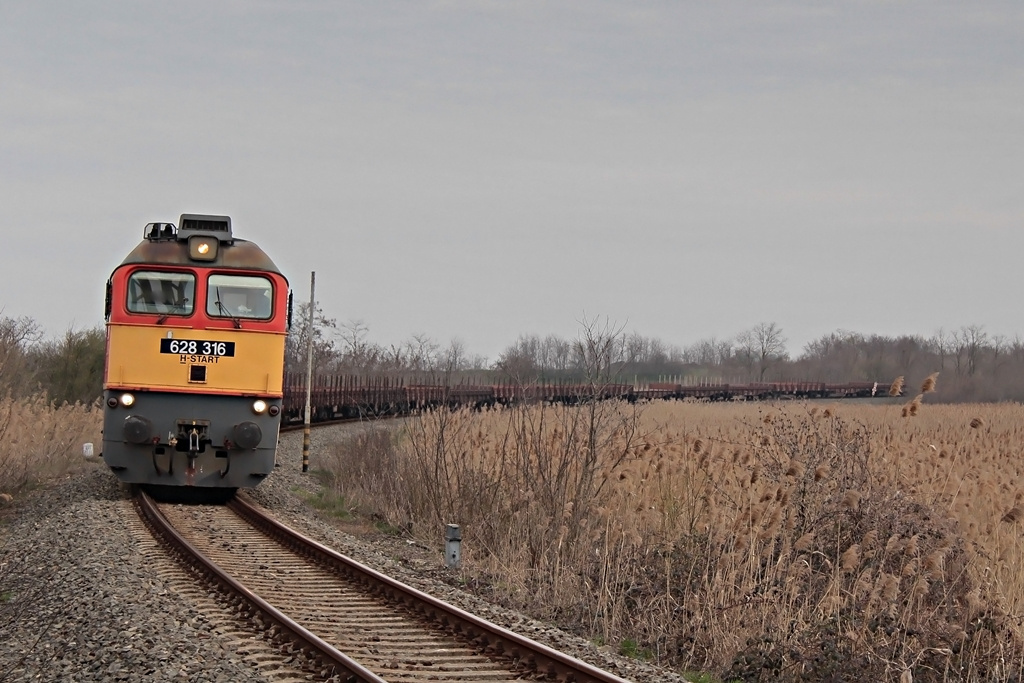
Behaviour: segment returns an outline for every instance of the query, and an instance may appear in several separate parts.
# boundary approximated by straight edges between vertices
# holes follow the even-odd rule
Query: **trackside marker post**
[[[311,277],[309,307],[307,323],[307,363],[306,396],[304,418],[304,428],[302,462],[302,472],[308,472],[309,466],[311,407],[311,388],[313,361],[313,328],[315,305],[315,271],[311,271]]]
[[[445,553],[446,565],[450,568],[458,568],[461,560],[461,530],[458,524],[447,524],[445,532]]]

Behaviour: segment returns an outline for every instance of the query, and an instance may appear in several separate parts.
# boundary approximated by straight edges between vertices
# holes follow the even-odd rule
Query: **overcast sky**
[[[424,333],[444,344],[454,338],[492,360],[521,334],[576,336],[581,318],[598,316],[681,347],[710,336],[727,338],[762,321],[778,323],[796,355],[808,341],[839,328],[871,334],[922,334],[979,323],[991,334],[1024,334],[1022,267],[1024,248],[1024,3],[1013,2],[433,2],[258,0],[183,2],[1,0],[0,9],[0,307],[3,316],[33,316],[51,335],[101,324],[104,281],[153,221],[176,222],[181,213],[228,213],[238,236],[259,243],[290,279],[298,300],[307,300],[310,270],[317,273],[317,297],[328,317],[365,322],[371,340],[387,345]]]

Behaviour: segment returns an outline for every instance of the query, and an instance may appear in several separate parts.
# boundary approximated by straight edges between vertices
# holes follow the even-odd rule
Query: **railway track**
[[[341,417],[324,419],[311,424],[311,428],[321,428],[325,427],[349,424],[358,424],[370,420],[374,421],[402,417],[401,415],[385,415],[387,416],[357,417]],[[304,422],[300,421],[294,421],[290,422],[282,422],[279,429],[280,433],[299,431],[305,428]]]
[[[135,505],[152,530],[196,577],[224,595],[223,601],[282,651],[286,659],[299,661],[304,668],[324,680],[367,681],[503,681],[541,679],[588,683],[623,683],[623,679],[467,613],[364,566],[284,526],[238,497],[227,506],[188,506],[159,504],[140,492]]]

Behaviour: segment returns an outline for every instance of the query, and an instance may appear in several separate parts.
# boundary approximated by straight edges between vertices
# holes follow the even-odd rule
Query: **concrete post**
[[[311,391],[313,360],[313,348],[315,301],[315,271],[311,272],[309,308],[307,327],[307,366],[306,389],[306,398],[304,416],[304,429],[302,459],[302,472],[308,472],[309,466],[310,440],[311,406]]]
[[[445,532],[445,553],[446,565],[450,568],[455,568],[459,567],[461,558],[460,554],[461,538],[461,530],[458,524],[447,524]]]

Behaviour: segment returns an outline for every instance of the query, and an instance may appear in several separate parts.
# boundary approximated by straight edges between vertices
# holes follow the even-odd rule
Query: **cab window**
[[[194,274],[181,272],[135,271],[129,276],[127,290],[128,290],[127,311],[134,313],[174,315],[188,316],[193,312],[196,279]]]
[[[272,317],[273,284],[268,278],[257,276],[214,274],[209,276],[207,298],[207,314],[212,317],[221,317],[237,319],[268,319]]]

